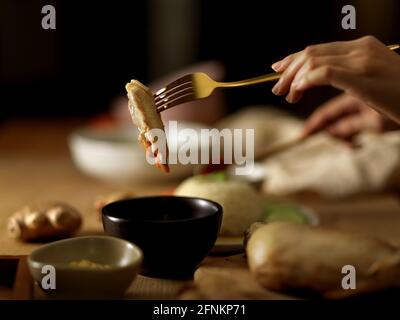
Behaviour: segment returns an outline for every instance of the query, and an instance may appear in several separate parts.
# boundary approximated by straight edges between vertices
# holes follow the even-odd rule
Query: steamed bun
[[[189,178],[180,184],[176,190],[174,195],[183,196],[198,197],[208,199],[219,203],[223,208],[223,216],[220,234],[227,236],[241,236],[248,227],[254,222],[259,220],[263,212],[263,201],[261,195],[256,192],[250,185],[244,182],[225,180],[217,180],[213,174],[196,176]]]

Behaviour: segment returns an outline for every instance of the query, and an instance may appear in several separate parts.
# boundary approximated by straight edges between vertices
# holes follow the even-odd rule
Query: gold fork
[[[205,98],[211,95],[216,88],[222,88],[237,87],[257,84],[262,83],[271,82],[279,79],[282,73],[272,73],[249,79],[233,82],[219,82],[212,79],[207,74],[200,72],[196,73],[188,74],[170,83],[165,87],[156,92],[154,96],[156,108],[158,112],[161,112],[183,103],[191,101]],[[400,44],[396,44],[388,46],[391,51],[399,48]]]
[[[211,95],[216,88],[229,87],[237,87],[267,82],[278,80],[280,77],[280,73],[272,73],[254,78],[250,79],[233,82],[218,82],[212,79],[207,74],[200,72],[188,74],[172,82],[165,87],[156,92],[154,96],[156,108],[158,112],[161,112],[183,103],[191,101],[205,98]]]

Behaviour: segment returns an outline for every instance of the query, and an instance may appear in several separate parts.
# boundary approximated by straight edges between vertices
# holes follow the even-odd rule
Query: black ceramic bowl
[[[217,203],[201,198],[166,196],[153,196],[151,197],[142,197],[114,202],[105,206],[102,211],[103,228],[107,234],[125,239],[132,242],[141,248],[144,255],[143,274],[160,277],[177,278],[183,278],[192,275],[194,270],[206,256],[214,245],[218,235],[222,219],[222,207]]]

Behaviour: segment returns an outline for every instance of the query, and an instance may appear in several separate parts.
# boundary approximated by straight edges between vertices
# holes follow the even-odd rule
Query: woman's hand
[[[400,123],[400,57],[371,35],[353,41],[335,42],[310,46],[304,50],[291,55],[272,65],[274,71],[283,73],[280,79],[271,91],[278,95],[287,94],[287,102],[296,103],[301,97],[304,91],[316,86],[329,85],[342,90],[346,93],[363,101],[371,107]]]
[[[330,100],[318,108],[311,116],[306,123],[300,136],[304,138],[322,130],[325,130],[335,137],[346,140],[350,140],[355,135],[362,131],[367,130],[379,132],[389,129],[395,128],[396,124],[387,118],[377,112],[360,100],[347,94],[343,94]]]

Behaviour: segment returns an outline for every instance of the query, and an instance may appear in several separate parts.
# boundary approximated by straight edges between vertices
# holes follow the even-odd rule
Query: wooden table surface
[[[24,255],[41,245],[22,243],[9,238],[5,232],[7,217],[23,205],[40,201],[61,200],[71,204],[81,211],[84,216],[84,224],[78,235],[98,234],[102,232],[101,224],[92,205],[96,197],[118,190],[131,190],[139,195],[158,194],[171,190],[175,184],[152,185],[140,184],[116,185],[86,177],[75,168],[69,155],[67,142],[68,134],[75,128],[82,125],[83,121],[71,120],[56,121],[44,120],[16,120],[3,123],[0,127],[0,255]],[[328,201],[311,197],[302,197],[295,200],[314,209],[318,214],[322,224],[340,229],[367,234],[383,238],[400,245],[400,205],[397,194],[393,193],[366,195],[344,200]],[[132,287],[134,289],[130,294],[135,298],[172,298],[185,282],[139,277]]]

